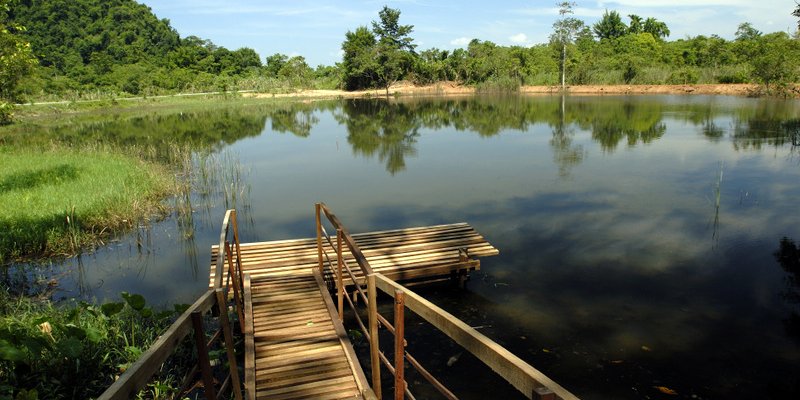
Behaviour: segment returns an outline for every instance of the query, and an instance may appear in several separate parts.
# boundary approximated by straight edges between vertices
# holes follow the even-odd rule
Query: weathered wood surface
[[[245,383],[249,398],[285,399],[314,398],[328,399],[357,398],[374,399],[375,395],[366,379],[337,316],[336,307],[318,272],[318,250],[316,238],[240,244],[242,272],[246,275],[244,288],[246,331],[251,332],[246,339],[246,362]],[[397,279],[411,279],[447,275],[453,270],[479,268],[478,261],[459,258],[459,251],[464,248],[471,257],[495,255],[499,252],[466,223],[356,234],[352,237],[374,270]],[[353,271],[358,271],[358,280],[362,277],[353,255],[345,248],[341,256]],[[323,239],[324,254],[335,266],[338,256],[336,250]],[[209,283],[214,283],[219,246],[213,246]],[[343,284],[352,283],[348,276]]]
[[[252,280],[245,294],[247,307],[252,309],[255,364],[255,399],[345,399],[364,398],[364,391],[371,391],[347,338],[344,328],[339,321],[330,315],[335,309],[321,277],[314,276],[309,268],[304,276],[295,276],[280,274],[272,276],[268,274]]]
[[[459,249],[466,249],[470,257],[481,257],[495,255],[500,253],[468,224],[464,223],[355,234],[352,237],[368,260],[373,270],[397,281],[446,275],[456,269],[479,269],[479,263],[474,260],[465,263],[459,261]],[[246,243],[241,244],[241,254],[243,273],[249,273],[254,280],[266,275],[287,275],[300,277],[309,275],[309,268],[318,266],[318,254],[316,238],[309,238],[266,242]],[[360,273],[353,256],[346,248],[342,256],[360,279]],[[219,246],[212,246],[212,253],[210,282],[214,281]],[[323,239],[324,252],[335,265],[337,251]],[[344,284],[353,284],[347,276]]]

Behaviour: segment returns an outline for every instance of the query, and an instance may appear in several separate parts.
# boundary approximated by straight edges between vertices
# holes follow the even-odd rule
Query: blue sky
[[[250,46],[263,57],[276,53],[304,56],[311,67],[321,64],[330,65],[341,60],[340,48],[346,32],[378,19],[378,12],[384,5],[401,10],[400,23],[414,25],[413,37],[420,50],[429,48],[452,49],[466,46],[470,39],[489,40],[502,45],[530,45],[546,42],[558,15],[555,1],[468,0],[458,1],[409,0],[393,1],[356,1],[286,0],[280,1],[230,0],[139,0],[151,8],[158,17],[169,19],[181,36],[195,35],[231,49]],[[790,14],[795,7],[794,0],[619,0],[614,1],[577,1],[575,16],[590,25],[598,21],[605,9],[618,11],[621,15],[636,14],[642,17],[654,17],[667,23],[672,33],[669,40],[690,36],[716,34],[731,40],[739,24],[746,21],[762,32],[795,31],[798,20]]]

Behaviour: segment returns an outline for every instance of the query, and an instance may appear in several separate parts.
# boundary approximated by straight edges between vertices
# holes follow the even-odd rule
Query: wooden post
[[[322,231],[321,218],[321,204],[316,202],[315,207],[316,233],[317,242],[318,268],[321,276],[324,276],[323,271]]]
[[[236,400],[242,400],[242,387],[239,375],[238,367],[234,350],[234,346],[230,324],[228,318],[226,297],[222,289],[216,289],[216,297],[220,315],[219,319],[224,338],[227,356],[230,369],[230,373],[233,387],[232,391]]]
[[[238,224],[236,216],[237,214],[235,209],[232,209],[232,216],[231,218],[233,231],[234,247],[236,251],[236,268],[238,272],[238,279],[241,285],[242,279],[242,275],[241,268],[242,264],[241,259],[241,253],[239,236],[238,229]],[[241,290],[241,286],[238,288]]]
[[[233,295],[239,321],[240,329],[243,333],[244,329],[244,313],[243,308],[244,304],[242,299],[243,293],[241,293],[242,287],[242,283],[235,269],[232,256],[232,251],[229,242],[225,241],[225,252],[228,256],[229,271],[229,275],[233,283]]]
[[[345,295],[343,281],[343,274],[342,270],[343,266],[343,253],[342,244],[343,233],[341,229],[337,229],[337,271],[338,299],[338,306],[339,320],[343,322],[344,302],[344,297]]]
[[[552,391],[546,387],[538,387],[534,389],[532,397],[533,400],[556,400],[556,397],[553,391]]]
[[[394,310],[395,348],[395,387],[394,400],[404,400],[405,388],[406,384],[404,378],[404,355],[405,351],[404,344],[404,292],[396,289],[395,294]]]
[[[195,339],[198,356],[198,364],[201,371],[205,395],[208,400],[216,400],[216,396],[210,363],[202,319],[202,314],[198,311],[194,311],[191,315],[192,322],[195,333]]]
[[[369,332],[370,346],[370,359],[372,379],[373,389],[378,399],[382,399],[382,395],[380,373],[380,368],[378,330],[377,305],[377,288],[374,274],[367,275],[368,299]]]

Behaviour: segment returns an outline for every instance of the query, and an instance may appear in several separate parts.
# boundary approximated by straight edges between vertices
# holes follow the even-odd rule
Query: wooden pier
[[[238,256],[239,270],[228,278],[239,274],[244,283],[244,308],[252,307],[253,333],[256,398],[283,399],[317,398],[322,399],[344,399],[361,398],[371,390],[347,337],[328,290],[338,286],[331,269],[320,269],[320,259],[328,260],[339,252],[328,234],[321,217],[328,216],[335,228],[341,226],[339,220],[321,204],[317,210],[317,238],[234,244],[238,251],[229,244],[221,246],[229,249],[232,261]],[[472,257],[496,255],[498,251],[466,223],[393,230],[348,235],[360,251],[353,252],[340,243],[342,264],[357,266],[360,259],[366,258],[374,271],[398,281],[427,281],[445,279],[464,280],[468,271],[480,269],[480,262]],[[219,264],[220,245],[212,247],[211,287],[215,286]],[[353,280],[366,285],[366,276],[360,268],[353,271],[353,276],[342,280],[342,289],[354,286]],[[238,237],[238,229],[234,229],[233,236]]]
[[[236,399],[380,399],[386,397],[415,399],[404,378],[405,368],[412,367],[447,399],[457,399],[456,395],[437,379],[411,354],[404,336],[404,309],[411,310],[472,354],[505,379],[526,398],[539,400],[578,399],[574,395],[528,364],[470,326],[408,289],[408,285],[446,279],[462,285],[470,271],[481,269],[478,257],[495,255],[499,252],[469,225],[464,223],[351,234],[324,204],[316,204],[316,238],[249,243],[240,243],[235,210],[226,212],[218,245],[212,247],[209,292],[196,302],[143,357],[103,394],[102,399],[126,399],[145,384],[182,337],[189,333],[189,313],[195,323],[194,329],[198,351],[197,371],[201,372],[207,399],[217,398],[200,316],[217,306],[230,368],[229,377],[222,383],[219,394],[230,388]],[[240,386],[227,316],[231,297],[244,341],[244,386]],[[367,374],[356,356],[343,324],[346,306],[369,345],[370,359],[364,363]],[[394,303],[391,322],[377,311],[378,295],[390,297]],[[393,394],[383,396],[381,372],[388,371],[393,377]],[[382,351],[379,330],[387,330],[393,337],[392,352]]]

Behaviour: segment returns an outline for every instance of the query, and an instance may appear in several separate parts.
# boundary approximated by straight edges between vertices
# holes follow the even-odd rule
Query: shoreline
[[[580,95],[659,94],[674,94],[689,95],[693,94],[712,95],[755,96],[762,94],[762,86],[755,84],[681,84],[679,85],[579,85],[567,86],[566,90],[568,94]],[[424,86],[415,86],[403,82],[389,87],[389,94],[393,96],[474,95],[480,92],[474,87],[466,86],[451,82],[442,82]],[[242,93],[242,97],[253,98],[346,98],[385,97],[386,93],[385,89],[375,89],[355,91],[333,90],[314,90],[310,89],[289,93]],[[562,93],[560,86],[520,86],[518,93],[522,94],[543,95],[553,95]]]

